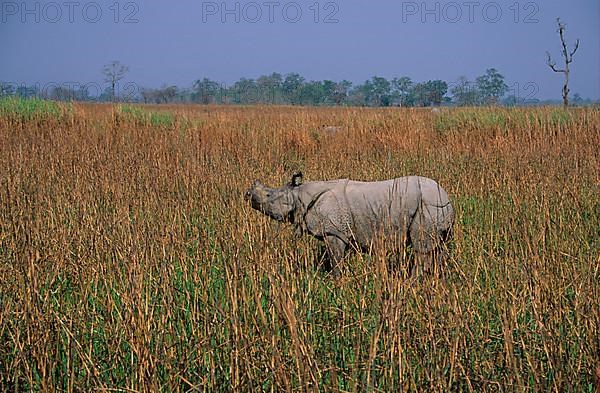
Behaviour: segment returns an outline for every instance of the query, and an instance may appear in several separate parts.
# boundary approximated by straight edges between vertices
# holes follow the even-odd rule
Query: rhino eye
[[[266,195],[266,197],[271,197],[271,193],[269,192],[267,192]]]

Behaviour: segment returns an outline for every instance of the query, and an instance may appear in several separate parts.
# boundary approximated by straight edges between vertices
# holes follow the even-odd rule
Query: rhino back
[[[384,181],[372,182],[351,182],[346,191],[347,199],[353,219],[356,239],[364,245],[372,241],[378,233],[388,236],[403,236],[406,232],[411,219],[418,209],[421,199],[421,193],[418,187],[415,177],[403,177]]]
[[[421,200],[421,192],[419,188],[419,178],[414,176],[374,182],[367,182],[353,181],[345,179],[326,182],[313,182],[303,185],[306,200],[318,194],[318,199],[310,208],[306,215],[306,221],[307,229],[314,234],[331,233],[347,241],[353,239],[362,246],[367,247],[378,232],[389,232],[395,235],[406,233],[411,217],[415,214]]]
[[[439,207],[443,207],[447,206],[450,202],[447,192],[435,181],[431,179],[422,177],[414,176],[413,182],[415,182],[421,193],[423,202],[431,206]]]

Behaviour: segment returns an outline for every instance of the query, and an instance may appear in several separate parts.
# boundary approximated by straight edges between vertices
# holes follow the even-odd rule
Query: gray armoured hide
[[[401,244],[408,237],[417,252],[428,253],[434,249],[452,226],[454,213],[447,194],[435,181],[424,177],[410,176],[390,180],[374,182],[360,182],[345,179],[321,182],[310,182],[296,187],[293,191],[299,203],[294,216],[294,222],[298,228],[320,238],[330,235],[337,237],[347,244],[354,242],[362,248],[369,249],[376,236],[381,236],[394,244]]]
[[[417,176],[412,176],[374,182],[363,182],[344,179],[301,183],[302,175],[297,173],[288,185],[278,189],[270,189],[257,182],[247,193],[247,198],[251,199],[254,207],[276,219],[292,222],[300,233],[309,233],[325,242],[334,266],[344,255],[350,245],[367,251],[378,245],[376,241],[380,240],[388,252],[399,252],[407,243],[412,245],[421,266],[415,268],[419,270],[429,270],[436,261],[441,264],[445,258],[445,250],[442,243],[449,238],[454,219],[454,211],[447,194],[433,179]],[[285,206],[291,206],[282,208],[281,200],[287,200]],[[278,214],[273,214],[276,208]]]

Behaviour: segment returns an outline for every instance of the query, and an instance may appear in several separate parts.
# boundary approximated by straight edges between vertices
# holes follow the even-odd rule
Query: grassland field
[[[1,391],[278,391],[401,392],[415,391],[518,392],[594,392],[594,377],[600,361],[600,108],[445,108],[435,112],[427,109],[311,108],[298,107],[95,104],[65,104],[36,100],[4,99],[0,101],[0,385]],[[435,178],[451,195],[457,214],[448,268],[445,277],[427,276],[415,281],[389,269],[385,254],[353,254],[344,261],[342,278],[336,281],[316,265],[322,251],[315,239],[295,236],[292,228],[269,220],[245,204],[242,193],[256,178],[279,187],[296,170],[304,171],[305,181],[342,178],[371,181],[414,174]],[[322,133],[323,126],[339,126],[339,133]]]

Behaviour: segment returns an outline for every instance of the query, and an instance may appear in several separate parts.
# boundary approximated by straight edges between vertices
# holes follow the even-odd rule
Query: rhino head
[[[280,222],[289,222],[293,221],[293,216],[296,206],[296,200],[294,194],[294,189],[302,184],[302,173],[298,172],[293,174],[290,182],[279,188],[271,188],[261,183],[257,180],[252,185],[244,194],[245,200],[250,201],[252,208],[257,210]]]

